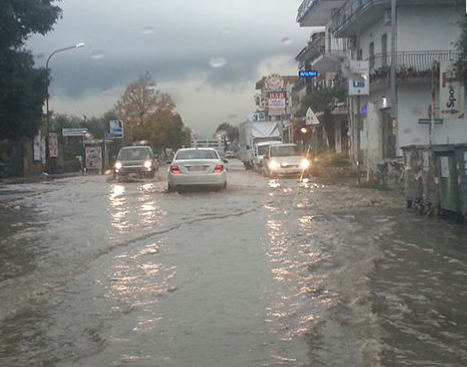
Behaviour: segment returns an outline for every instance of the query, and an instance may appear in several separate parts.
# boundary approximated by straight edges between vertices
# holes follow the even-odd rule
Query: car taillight
[[[174,174],[181,174],[181,172],[180,168],[176,165],[172,165],[170,168],[170,172]]]
[[[224,166],[222,165],[216,165],[216,166],[213,172],[216,173],[222,173],[224,169]]]

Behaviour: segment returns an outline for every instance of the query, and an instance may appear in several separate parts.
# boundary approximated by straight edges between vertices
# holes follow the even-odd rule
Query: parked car
[[[216,149],[210,148],[182,148],[177,151],[173,159],[169,164],[168,173],[168,192],[173,191],[180,187],[195,186],[202,186],[213,187],[224,190],[227,186],[227,174],[225,164],[228,161],[222,159]]]
[[[299,152],[296,144],[290,143],[284,143],[282,144],[269,145],[268,153],[264,156],[263,171],[267,176],[271,177],[285,175],[292,175],[303,174],[308,175],[310,167],[310,162],[304,155]]]
[[[119,152],[115,163],[113,167],[113,178],[124,177],[153,178],[158,168],[157,161],[152,150],[149,146],[128,146],[126,147],[122,147]]]

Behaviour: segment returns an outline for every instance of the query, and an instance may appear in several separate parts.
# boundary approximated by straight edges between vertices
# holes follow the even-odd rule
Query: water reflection
[[[271,272],[274,280],[283,284],[282,291],[276,295],[275,299],[267,310],[268,319],[266,321],[270,326],[270,333],[278,335],[283,343],[279,351],[275,349],[271,356],[278,365],[294,366],[305,363],[308,358],[297,351],[296,346],[307,334],[310,328],[316,321],[318,317],[314,312],[312,306],[307,304],[310,294],[315,296],[320,281],[317,277],[308,273],[307,262],[297,257],[297,252],[290,247],[296,245],[296,235],[292,232],[299,227],[290,224],[294,222],[289,216],[286,220],[284,216],[287,211],[282,207],[271,205],[265,207],[269,214],[269,218],[267,222],[268,244],[267,253],[271,266]],[[310,224],[309,218],[300,218],[296,224],[301,224],[302,228]],[[288,195],[291,190],[282,190],[283,195]],[[288,348],[294,344],[296,348]]]

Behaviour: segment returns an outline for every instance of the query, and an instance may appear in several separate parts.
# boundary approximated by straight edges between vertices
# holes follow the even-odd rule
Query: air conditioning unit
[[[384,25],[388,26],[391,25],[391,8],[390,10],[389,8],[384,10],[383,19]]]

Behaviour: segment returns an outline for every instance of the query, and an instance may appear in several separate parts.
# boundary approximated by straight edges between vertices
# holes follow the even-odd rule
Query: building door
[[[382,47],[381,45],[382,51],[381,49],[382,57],[382,65],[380,66],[387,66],[387,55],[388,51],[387,46],[387,34],[385,34],[382,36],[381,43]]]
[[[370,70],[373,70],[375,63],[374,45],[374,42],[371,42],[369,45],[369,64]]]
[[[382,109],[381,112],[381,116],[383,135],[383,158],[394,158],[396,155],[396,137],[392,121],[390,114],[390,109]]]

